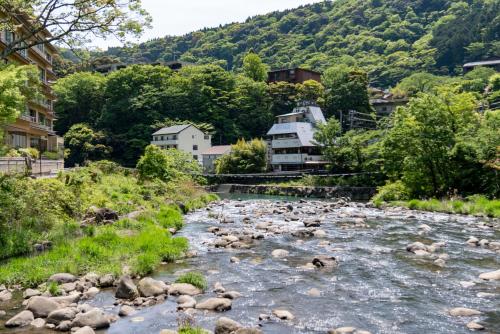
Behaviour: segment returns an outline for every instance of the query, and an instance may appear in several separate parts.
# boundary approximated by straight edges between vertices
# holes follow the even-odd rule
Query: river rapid
[[[351,326],[374,333],[468,333],[467,322],[476,321],[483,325],[488,333],[500,333],[500,281],[484,281],[478,278],[479,274],[500,269],[500,253],[485,247],[466,244],[470,236],[493,241],[500,240],[499,221],[464,216],[393,209],[380,210],[361,203],[332,203],[323,201],[225,200],[186,216],[187,225],[181,234],[188,238],[197,255],[183,263],[167,267],[154,278],[171,281],[186,271],[196,270],[204,274],[209,282],[209,295],[217,295],[211,291],[214,284],[219,281],[227,290],[237,291],[243,296],[232,301],[232,309],[223,313],[195,311],[181,316],[172,297],[166,303],[141,311],[137,316],[145,318],[139,323],[124,318],[111,326],[107,333],[156,333],[165,328],[175,329],[177,322],[185,316],[198,326],[213,330],[216,319],[223,315],[239,322],[248,327],[259,327],[265,333],[322,333],[340,327]],[[331,270],[313,269],[309,264],[316,255],[334,256],[339,265]],[[426,255],[417,255],[406,250],[406,246],[418,241],[428,245],[441,242],[443,246]],[[480,310],[483,314],[473,317],[451,317],[447,311],[455,306]],[[272,316],[273,309],[287,309],[296,318],[284,321]],[[239,237],[238,244],[224,247],[220,240],[229,235]],[[277,249],[286,250],[288,255],[273,258],[272,252]],[[259,321],[259,315],[272,315],[269,319]],[[304,222],[315,224],[320,226],[306,228]]]
[[[214,292],[214,285],[242,295],[232,301],[231,310],[217,312],[192,309],[178,312],[176,298],[172,296],[154,306],[141,308],[133,316],[120,318],[101,334],[157,334],[164,329],[177,329],[178,323],[187,322],[213,331],[217,320],[222,316],[235,320],[244,326],[258,328],[265,333],[323,333],[346,326],[356,327],[359,333],[471,333],[467,326],[471,321],[484,327],[486,333],[500,333],[500,280],[480,280],[479,274],[500,269],[500,249],[496,248],[500,239],[500,224],[498,220],[457,215],[412,211],[400,208],[376,209],[367,204],[341,201],[327,201],[248,198],[244,200],[226,199],[185,216],[186,226],[179,234],[188,238],[191,246],[190,257],[174,264],[163,265],[152,277],[170,283],[183,273],[194,271],[202,273],[208,280],[208,290],[202,295],[194,297],[198,302],[221,294]],[[101,291],[89,304],[113,314],[119,313],[113,289]],[[478,310],[481,314],[473,316],[451,316],[449,310],[458,306]],[[294,319],[282,320],[272,314],[276,309],[289,311]],[[471,236],[489,241],[467,243]],[[31,333],[55,333],[47,331],[27,330]],[[8,333],[27,331],[20,329]]]

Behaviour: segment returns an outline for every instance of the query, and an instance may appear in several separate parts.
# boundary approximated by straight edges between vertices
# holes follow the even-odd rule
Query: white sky
[[[322,1],[320,0],[143,0],[143,7],[153,16],[153,29],[147,30],[141,39],[143,41],[157,37],[163,37],[167,35],[182,35],[206,27],[214,27],[233,22],[241,22],[252,16],[259,14],[265,14],[273,11],[294,8],[301,5]],[[118,41],[110,39],[106,41],[97,41],[96,45],[102,48],[119,45]],[[139,42],[137,41],[131,40],[131,42]]]

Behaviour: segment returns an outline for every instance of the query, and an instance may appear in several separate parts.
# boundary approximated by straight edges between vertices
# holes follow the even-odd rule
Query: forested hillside
[[[112,48],[103,54],[93,56],[114,56],[127,63],[146,63],[176,59],[197,63],[216,63],[227,69],[237,69],[241,66],[244,55],[250,50],[255,50],[271,68],[298,66],[321,70],[340,63],[360,67],[367,71],[372,85],[384,87],[390,86],[416,71],[425,71],[440,74],[459,74],[463,62],[500,56],[500,1],[496,0],[338,0],[318,3],[291,10],[253,17],[242,23],[235,23],[211,29],[206,29],[178,37],[169,36],[126,48]]]

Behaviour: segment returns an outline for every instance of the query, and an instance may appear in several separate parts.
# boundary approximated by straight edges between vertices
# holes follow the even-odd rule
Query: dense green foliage
[[[65,146],[69,152],[65,162],[67,166],[74,166],[77,164],[81,165],[90,160],[94,161],[106,158],[110,155],[112,149],[105,145],[105,136],[100,132],[96,132],[87,125],[82,123],[72,125],[64,136]]]
[[[459,73],[464,62],[478,60],[499,55],[500,5],[498,1],[476,0],[459,1],[445,0],[362,0],[339,0],[321,2],[293,9],[253,17],[242,23],[235,23],[211,29],[205,29],[176,37],[170,36],[123,48],[113,48],[93,56],[114,56],[127,63],[147,63],[177,59],[201,64],[218,63],[225,68],[234,69],[242,67],[244,57],[251,50],[260,55],[265,62],[273,68],[302,66],[322,71],[335,64],[355,65],[370,73],[371,82],[377,86],[390,86],[418,70],[444,74]]]
[[[267,167],[267,147],[264,140],[254,139],[248,142],[241,138],[236,144],[231,146],[231,153],[223,156],[216,161],[216,174],[234,174],[257,173],[265,172]]]
[[[145,150],[145,154],[140,159],[137,165],[137,169],[139,173],[140,178],[145,180],[150,179],[158,179],[167,182],[177,179],[191,178],[197,174],[201,174],[201,167],[197,161],[194,161],[190,155],[177,149],[170,149],[164,150],[154,145],[148,145]]]

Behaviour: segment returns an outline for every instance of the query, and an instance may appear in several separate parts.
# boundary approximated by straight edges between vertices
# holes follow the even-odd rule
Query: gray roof
[[[268,131],[267,135],[269,136],[281,134],[288,134],[292,133],[297,134],[302,146],[315,146],[313,143],[313,137],[315,132],[315,128],[310,123],[304,122],[293,122],[289,123],[274,124],[272,128]]]
[[[310,106],[308,107],[316,123],[326,123],[326,120],[324,116],[320,107],[312,106]]]
[[[152,134],[155,135],[160,135],[177,134],[181,132],[191,126],[193,126],[190,124],[187,124],[183,125],[177,125],[163,128]]]
[[[477,66],[494,65],[500,65],[500,60],[491,60],[487,61],[484,61],[470,62],[463,65],[463,67],[472,67]]]

